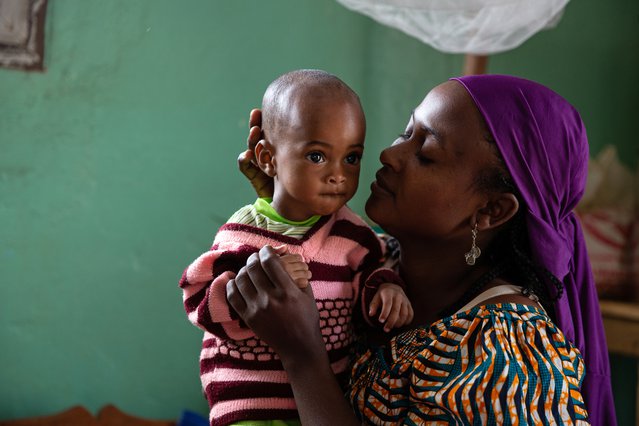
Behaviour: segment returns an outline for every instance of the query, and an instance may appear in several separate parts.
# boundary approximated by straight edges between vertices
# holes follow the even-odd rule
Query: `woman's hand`
[[[262,139],[261,122],[261,110],[257,109],[253,109],[250,113],[249,122],[249,135],[247,139],[247,150],[241,153],[238,158],[238,166],[240,170],[247,178],[255,190],[258,197],[263,198],[273,197],[273,179],[264,173],[259,167],[255,158],[254,149],[257,143]]]
[[[257,253],[250,256],[245,267],[241,269],[235,279],[227,283],[227,298],[231,306],[254,332],[277,352],[287,373],[293,392],[301,422],[307,426],[331,425],[354,426],[359,424],[348,404],[331,369],[325,345],[320,332],[318,311],[310,286],[303,289],[298,288],[284,268],[280,256],[284,250],[265,246]]]
[[[227,283],[227,298],[230,305],[253,331],[276,351],[284,363],[300,361],[307,361],[307,357],[322,357],[327,358],[325,344],[320,333],[317,307],[310,286],[300,289],[291,278],[284,266],[279,254],[271,246],[265,246],[258,252],[249,257],[245,266],[240,270],[235,278]]]

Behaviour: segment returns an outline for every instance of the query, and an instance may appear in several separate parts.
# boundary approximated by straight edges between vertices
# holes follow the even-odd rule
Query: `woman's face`
[[[479,172],[494,162],[495,157],[485,137],[485,129],[478,110],[466,90],[457,82],[449,81],[433,89],[413,112],[405,131],[392,145],[380,154],[382,166],[371,186],[371,194],[366,205],[366,211],[369,217],[383,227],[385,231],[401,240],[404,235],[414,238],[426,238],[441,242],[459,239],[469,240],[473,214],[486,203],[487,196],[476,188],[475,182]]]

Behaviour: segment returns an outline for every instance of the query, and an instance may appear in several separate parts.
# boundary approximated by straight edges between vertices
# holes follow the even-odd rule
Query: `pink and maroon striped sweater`
[[[347,372],[349,349],[353,339],[351,320],[352,310],[361,291],[363,301],[370,301],[378,285],[384,282],[401,282],[391,270],[378,268],[384,253],[384,245],[362,219],[345,206],[333,215],[322,217],[300,240],[248,225],[227,223],[219,229],[211,249],[200,256],[185,270],[179,284],[183,291],[184,304],[189,320],[205,331],[200,359],[201,382],[210,407],[210,425],[224,425],[243,420],[291,419],[298,417],[292,391],[278,356],[248,328],[241,323],[226,301],[226,283],[244,266],[249,255],[266,245],[276,246],[287,243],[290,252],[301,254],[307,262],[312,273],[311,284],[320,316],[320,327],[335,374],[343,380]]]

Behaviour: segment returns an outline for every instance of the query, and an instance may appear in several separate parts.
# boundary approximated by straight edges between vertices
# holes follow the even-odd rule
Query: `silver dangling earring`
[[[471,266],[475,264],[477,258],[481,255],[481,251],[479,247],[477,247],[476,243],[476,239],[478,232],[477,226],[478,227],[477,223],[475,223],[474,227],[471,232],[472,232],[472,244],[471,248],[469,252],[465,253],[465,258],[467,265]]]

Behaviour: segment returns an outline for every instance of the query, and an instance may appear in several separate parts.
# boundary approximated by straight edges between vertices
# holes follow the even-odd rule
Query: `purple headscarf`
[[[510,173],[526,204],[526,221],[533,260],[547,269],[564,283],[564,294],[555,304],[555,317],[558,325],[568,339],[580,350],[586,365],[586,372],[582,390],[591,423],[595,425],[616,425],[610,378],[610,372],[607,348],[598,299],[581,228],[573,210],[583,194],[586,182],[589,151],[585,128],[578,112],[567,101],[551,90],[535,82],[510,76],[496,75],[479,75],[455,78],[470,94],[485,120]]]

